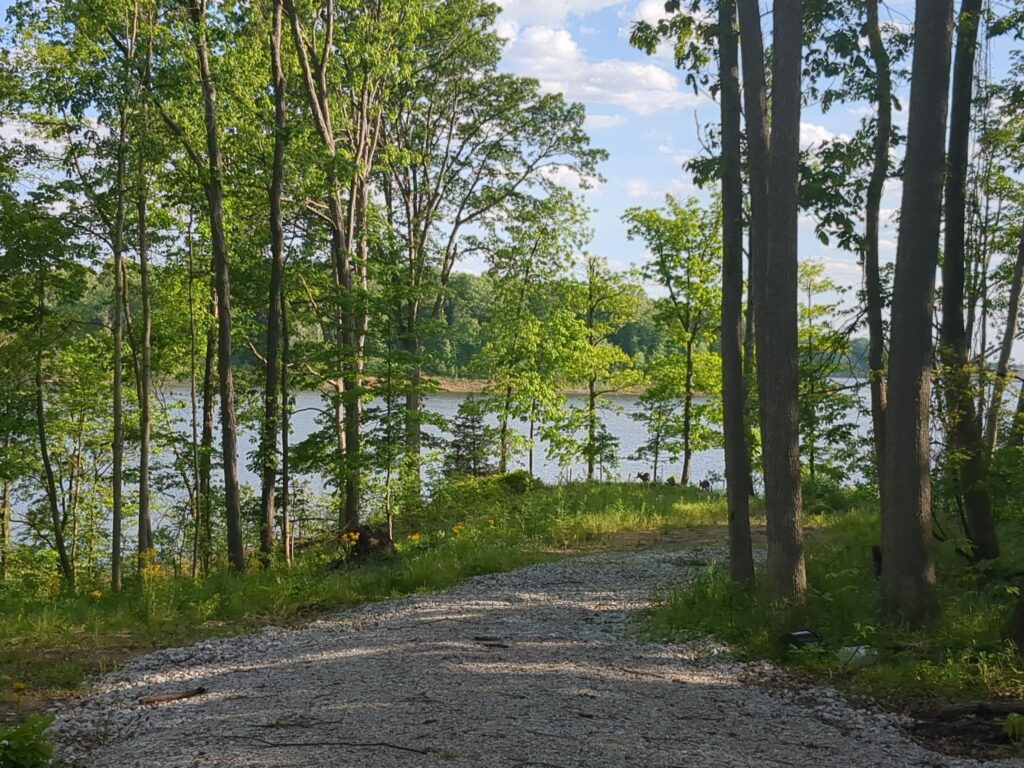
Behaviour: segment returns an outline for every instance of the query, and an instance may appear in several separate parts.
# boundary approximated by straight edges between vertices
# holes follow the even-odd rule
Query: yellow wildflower
[[[420,541],[421,537],[420,533],[416,532],[407,536],[408,540],[413,543],[417,543]]]
[[[14,692],[18,694],[23,693],[26,689],[26,685],[21,682],[15,682],[12,687]]]
[[[453,534],[458,535],[463,531],[465,526],[461,523],[457,523],[452,529]]]
[[[488,521],[491,528],[496,526],[496,521],[494,517],[490,517]]]
[[[90,597],[98,601],[103,597],[103,592],[99,590],[95,590],[89,593]]]

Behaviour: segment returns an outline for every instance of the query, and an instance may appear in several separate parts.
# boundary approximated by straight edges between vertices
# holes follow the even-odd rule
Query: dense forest
[[[102,0],[18,0],[7,11],[0,75],[0,590],[77,594],[123,588],[159,568],[196,580],[224,570],[283,569],[317,547],[394,549],[395,521],[423,514],[460,477],[507,473],[540,443],[564,466],[580,461],[595,482],[622,457],[602,414],[617,393],[635,393],[654,481],[696,485],[691,457],[706,449],[723,450],[732,579],[752,585],[751,508],[765,511],[768,562],[758,578],[772,595],[800,604],[809,590],[804,552],[805,494],[857,486],[873,499],[882,616],[915,627],[938,617],[936,550],[945,547],[973,566],[1000,558],[1000,525],[1020,513],[1024,391],[1015,370],[1024,266],[1021,165],[1024,132],[1024,61],[1017,51],[994,73],[989,48],[1024,35],[1024,10],[972,1],[918,2],[914,25],[886,18],[877,0],[775,0],[769,21],[757,0],[667,1],[661,20],[633,24],[629,44],[652,55],[668,45],[688,84],[714,98],[721,116],[701,129],[704,152],[684,164],[702,194],[621,210],[622,225],[648,258],[628,271],[592,251],[585,190],[600,183],[605,152],[587,136],[585,107],[503,68],[498,6],[482,0]],[[847,289],[800,249],[799,222],[812,221],[816,237],[857,257],[861,286]],[[823,109],[858,108],[855,130],[806,147],[800,141],[801,109],[813,102]],[[477,379],[480,389],[447,424],[425,405],[441,376]],[[297,392],[319,393],[313,433],[296,440],[292,429]],[[898,226],[896,259],[886,259],[880,232]],[[898,212],[881,207],[887,185],[903,194]],[[322,476],[325,490],[315,495],[297,476]],[[254,489],[239,482],[246,466],[260,478]],[[259,437],[251,451],[239,437],[245,428]],[[1013,631],[1024,641],[1024,601]]]

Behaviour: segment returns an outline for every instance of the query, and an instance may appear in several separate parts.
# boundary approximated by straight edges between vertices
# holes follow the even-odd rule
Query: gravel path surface
[[[642,642],[627,636],[635,611],[649,605],[653,593],[686,578],[722,551],[708,549],[682,552],[604,553],[475,579],[444,592],[365,606],[296,630],[269,629],[253,636],[208,641],[139,658],[105,680],[94,695],[64,710],[53,729],[64,764],[92,768],[143,766],[188,767],[448,766],[581,768],[699,766],[972,766],[980,763],[943,757],[904,738],[894,717],[853,708],[830,690],[790,692],[750,684],[751,668],[734,661],[710,640],[681,647]],[[199,687],[209,689],[204,695],[155,707],[139,706],[137,698]]]

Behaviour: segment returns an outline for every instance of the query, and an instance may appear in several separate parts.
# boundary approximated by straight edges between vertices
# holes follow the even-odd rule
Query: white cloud
[[[523,30],[507,51],[506,60],[518,73],[538,78],[545,90],[564,93],[571,100],[618,105],[641,115],[696,106],[703,99],[680,89],[680,81],[675,73],[653,63],[611,59],[588,61],[582,50],[567,30],[541,26],[535,26]]]
[[[502,17],[513,20],[523,27],[535,25],[562,26],[571,15],[582,16],[617,4],[622,0],[505,0],[502,4]]]
[[[824,126],[818,124],[802,121],[800,124],[800,143],[801,149],[806,150],[816,145],[837,139],[845,140],[849,140],[849,136],[845,134],[836,134]]]
[[[628,197],[635,198],[650,197],[651,191],[649,182],[642,180],[633,179],[629,180],[625,183],[625,190]]]
[[[588,130],[615,127],[624,123],[628,120],[624,115],[618,114],[588,114],[585,121],[585,126]]]
[[[496,20],[495,29],[499,37],[503,38],[509,43],[514,42],[517,38],[520,26],[516,21],[503,15]]]

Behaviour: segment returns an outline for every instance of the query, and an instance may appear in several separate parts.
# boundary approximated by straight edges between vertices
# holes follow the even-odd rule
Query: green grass
[[[29,710],[43,698],[74,692],[88,675],[109,671],[133,653],[189,643],[205,637],[240,634],[267,625],[292,625],[333,609],[448,587],[468,577],[552,559],[578,549],[599,546],[609,535],[631,531],[659,531],[684,526],[725,524],[724,502],[689,489],[622,484],[524,488],[514,477],[464,481],[446,486],[426,508],[396,520],[398,556],[330,573],[324,566],[338,555],[330,548],[304,554],[293,567],[235,575],[223,573],[198,581],[155,574],[145,581],[132,580],[119,595],[105,591],[73,595],[51,594],[37,586],[31,591],[10,585],[0,591],[0,710]]]
[[[917,631],[889,626],[880,615],[880,588],[874,575],[871,546],[878,541],[877,507],[861,499],[850,512],[812,517],[809,521],[816,529],[807,542],[808,596],[802,607],[773,603],[760,592],[749,593],[730,582],[725,568],[710,570],[686,588],[674,591],[646,620],[644,633],[656,638],[673,640],[710,632],[731,645],[741,657],[771,659],[828,680],[850,692],[867,694],[896,706],[921,706],[933,703],[1024,696],[1024,665],[1006,634],[1018,592],[1016,575],[1024,570],[1024,538],[1021,524],[1006,522],[1001,528],[1004,553],[999,562],[973,568],[954,552],[953,542],[939,546],[938,565],[942,619],[936,626]],[[872,664],[855,668],[837,657],[841,646],[870,645],[878,655]],[[781,640],[788,632],[810,628],[824,637],[823,646],[795,651]]]

